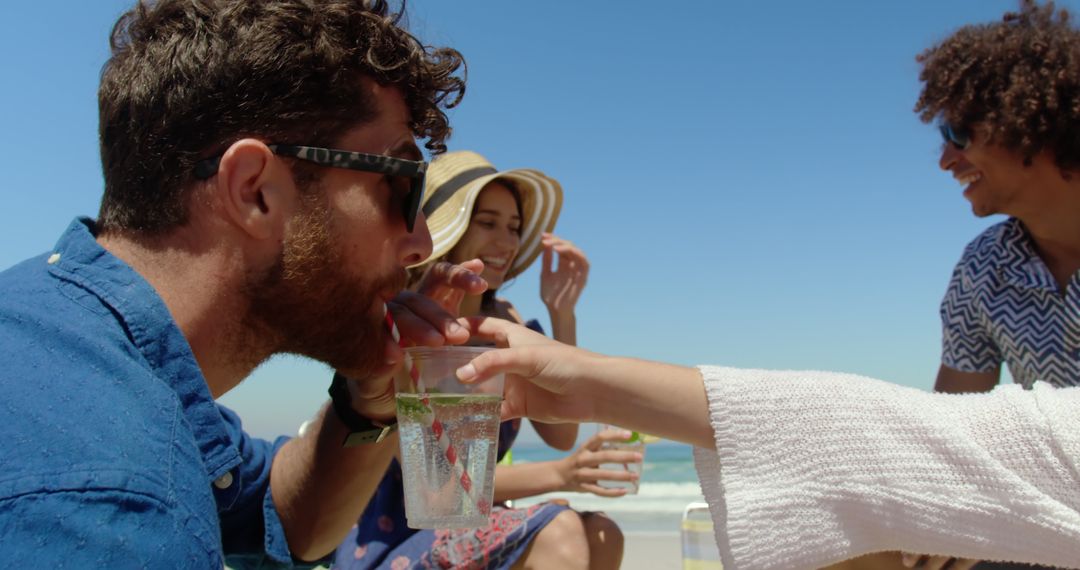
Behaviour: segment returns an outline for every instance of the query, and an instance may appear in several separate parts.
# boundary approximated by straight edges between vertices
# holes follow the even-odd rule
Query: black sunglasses
[[[962,151],[968,149],[971,143],[971,133],[969,128],[955,126],[949,123],[940,123],[939,130],[945,142],[951,144],[955,148]]]
[[[395,178],[409,180],[409,188],[403,192],[403,214],[407,231],[412,233],[423,197],[426,171],[429,163],[422,161],[417,161],[388,156],[317,147],[280,144],[268,144],[268,148],[276,155],[299,159],[323,166],[383,174]],[[196,162],[194,173],[197,179],[208,179],[217,173],[220,163],[221,155]]]

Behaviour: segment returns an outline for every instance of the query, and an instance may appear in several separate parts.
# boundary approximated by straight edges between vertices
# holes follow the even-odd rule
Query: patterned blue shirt
[[[1028,388],[1038,379],[1060,386],[1080,385],[1080,272],[1072,277],[1063,296],[1053,276],[1036,252],[1032,240],[1018,219],[1009,219],[986,230],[968,245],[956,267],[941,307],[943,327],[943,365],[964,372],[989,372],[1005,361],[1015,381]]]
[[[214,402],[188,344],[156,291],[137,272],[96,244],[91,219],[74,220],[51,253],[35,257],[0,273],[0,393],[0,568],[222,568],[225,553],[244,553],[287,564],[290,556],[269,490],[270,463],[284,439],[273,444],[246,436],[236,415]]]

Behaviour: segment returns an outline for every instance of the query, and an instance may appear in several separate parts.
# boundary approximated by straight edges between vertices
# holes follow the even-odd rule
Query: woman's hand
[[[541,297],[553,317],[572,314],[587,281],[589,270],[589,263],[584,253],[572,243],[549,233],[544,233],[542,237],[543,255],[541,278]],[[558,257],[558,267],[554,267],[556,253]]]
[[[504,320],[484,317],[476,317],[461,320],[472,332],[473,337],[493,342],[498,346],[511,348],[486,352],[458,371],[458,377],[464,381],[486,378],[497,373],[506,373],[502,415],[504,419],[526,416],[535,420],[552,423],[575,423],[592,420],[594,416],[594,399],[581,392],[581,388],[588,388],[589,382],[580,381],[584,371],[597,368],[604,357],[560,343],[522,326]]]
[[[605,443],[625,442],[632,436],[631,432],[622,430],[605,430],[589,439],[572,454],[556,462],[563,483],[559,491],[591,493],[602,497],[617,497],[625,495],[629,490],[625,488],[608,488],[600,485],[601,481],[633,482],[637,480],[640,475],[627,469],[612,470],[599,468],[603,464],[620,464],[641,463],[643,459],[641,452],[602,448]]]
[[[435,302],[445,311],[455,316],[459,314],[460,303],[466,295],[479,295],[487,289],[488,283],[480,276],[484,268],[483,262],[479,259],[473,259],[456,265],[445,261],[435,263],[427,269],[416,288],[417,293]]]

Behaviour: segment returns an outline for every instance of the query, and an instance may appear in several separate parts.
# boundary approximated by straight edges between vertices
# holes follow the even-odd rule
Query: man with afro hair
[[[950,392],[988,391],[998,383],[1001,363],[1006,362],[1015,381],[1027,387],[1039,379],[1060,386],[1080,385],[1080,215],[1080,36],[1067,11],[1025,0],[1019,12],[1006,14],[1000,23],[967,26],[918,56],[924,87],[915,109],[924,122],[938,121],[944,141],[939,165],[960,183],[976,217],[1004,214],[1010,218],[987,229],[968,245],[956,267],[941,307],[944,331],[942,364],[935,387]]]
[[[1028,389],[1038,380],[1061,386],[1080,385],[1080,138],[1080,33],[1067,11],[1052,4],[1023,0],[1018,12],[1007,13],[1000,22],[966,26],[918,56],[923,87],[915,109],[924,122],[937,121],[944,140],[939,164],[960,183],[976,217],[1005,214],[1009,218],[985,230],[967,246],[955,268],[940,310],[943,326],[943,352],[934,390],[953,393],[990,391],[999,383],[1002,362],[1006,363],[1014,380]],[[970,568],[974,561],[951,561],[946,557],[922,557],[905,555],[905,566],[920,562],[923,567]]]

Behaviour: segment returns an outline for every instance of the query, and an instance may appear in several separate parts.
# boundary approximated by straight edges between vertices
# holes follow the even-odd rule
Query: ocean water
[[[553,498],[566,499],[574,509],[581,511],[603,511],[620,525],[623,531],[679,533],[683,510],[691,502],[704,501],[694,465],[691,446],[665,441],[647,445],[644,460],[644,469],[638,494],[614,498],[601,497],[586,493],[551,493],[515,501],[515,506],[525,506]],[[556,460],[570,453],[552,449],[542,444],[531,444],[521,443],[513,446],[513,463],[521,463]]]

